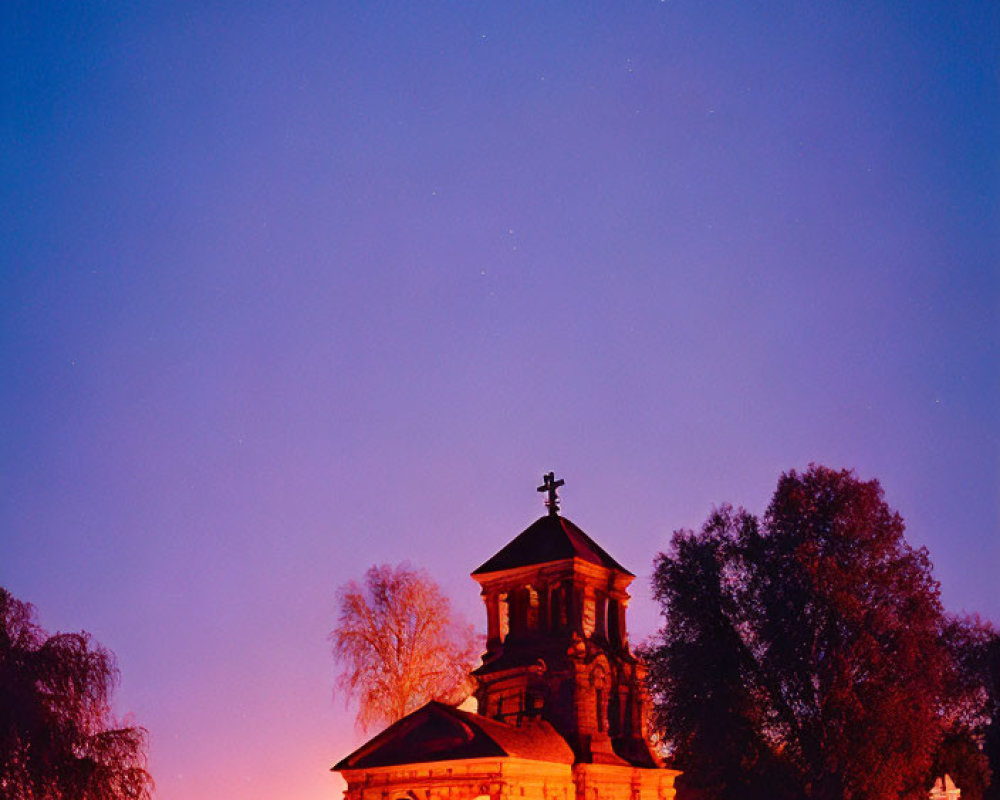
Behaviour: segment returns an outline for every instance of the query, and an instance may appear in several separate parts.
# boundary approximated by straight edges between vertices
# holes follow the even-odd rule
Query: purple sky
[[[149,728],[160,800],[327,800],[340,794],[328,767],[361,741],[351,709],[331,699],[335,589],[376,562],[408,560],[429,570],[479,628],[485,623],[469,572],[545,511],[534,488],[550,468],[567,479],[562,510],[637,575],[630,621],[634,640],[658,624],[647,586],[653,558],[674,528],[699,525],[714,504],[729,501],[762,511],[781,471],[814,461],[883,480],[888,501],[906,517],[911,542],[929,547],[947,607],[1000,619],[1000,357],[1000,6],[996,2],[716,3],[552,3],[5,3],[0,11],[0,238],[0,584],[37,606],[46,628],[89,631],[118,654],[123,677],[117,708]]]

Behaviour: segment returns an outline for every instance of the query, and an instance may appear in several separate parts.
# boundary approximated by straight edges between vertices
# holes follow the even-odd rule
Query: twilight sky
[[[762,512],[781,472],[817,462],[880,478],[913,543],[929,547],[946,606],[1000,619],[1000,34],[997,2],[825,2],[394,3],[10,2],[0,9],[0,584],[35,605],[49,630],[87,630],[117,654],[123,675],[116,706],[148,728],[159,800],[336,800],[340,785],[327,768],[363,740],[341,698],[331,698],[334,668],[326,636],[335,622],[335,588],[376,562],[408,560],[429,570],[478,628],[485,625],[470,572],[544,511],[535,487],[550,468],[566,479],[562,510],[637,575],[630,617],[634,640],[658,625],[647,587],[653,558],[675,528],[699,525],[714,504],[731,501]]]

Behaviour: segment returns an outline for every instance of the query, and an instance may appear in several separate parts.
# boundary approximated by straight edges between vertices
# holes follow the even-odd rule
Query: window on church
[[[605,732],[604,705],[604,690],[600,688],[596,690],[596,705],[597,727],[599,732]]]
[[[619,692],[613,690],[609,698],[608,709],[609,734],[614,737],[621,734],[621,700]]]
[[[539,626],[539,608],[540,604],[538,592],[532,586],[528,586],[525,591],[526,607],[526,628],[530,630],[537,630]]]
[[[609,642],[615,645],[622,645],[622,639],[620,621],[620,606],[619,601],[612,599],[608,601],[608,610],[607,614],[608,626],[608,638]]]
[[[528,617],[530,598],[529,596],[530,588],[521,588],[510,593],[510,632],[515,635],[524,633],[528,627]]]
[[[565,605],[563,601],[563,591],[561,586],[557,586],[550,589],[550,617],[549,622],[550,630],[557,631],[565,627]]]
[[[606,640],[608,635],[607,623],[608,603],[608,599],[602,595],[597,595],[595,602],[595,613],[596,617],[595,624],[595,632],[597,636]]]

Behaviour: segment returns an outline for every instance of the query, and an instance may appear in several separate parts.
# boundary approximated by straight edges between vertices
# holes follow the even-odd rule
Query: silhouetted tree
[[[0,796],[7,800],[145,800],[151,796],[152,780],[145,768],[146,730],[116,722],[110,711],[110,697],[119,675],[111,652],[92,641],[88,633],[50,635],[35,623],[34,607],[17,599],[0,587]]]
[[[356,697],[359,704],[357,723],[364,730],[376,723],[395,721],[432,699],[455,704],[467,697],[472,687],[469,674],[482,646],[472,627],[452,614],[450,603],[437,584],[424,572],[403,564],[393,567],[385,564],[373,566],[366,572],[363,587],[352,580],[338,590],[339,617],[337,626],[330,635],[335,657],[343,666],[336,683],[349,699]]]
[[[963,800],[983,800],[989,788],[991,797],[997,797],[999,786],[991,786],[991,778],[1000,774],[997,749],[1000,696],[1000,635],[991,624],[974,616],[970,617],[947,617],[943,623],[942,640],[950,655],[947,688],[941,709],[944,736],[936,754],[932,771],[934,777],[949,773],[961,790]]]
[[[992,628],[985,650],[984,664],[982,672],[986,697],[986,716],[988,720],[983,735],[983,750],[987,757],[992,775],[992,781],[984,794],[985,800],[1000,800],[1000,632]]]
[[[700,532],[678,531],[669,552],[656,559],[654,585],[666,623],[647,649],[660,725],[686,775],[686,785],[704,796],[724,799],[778,793],[817,800],[864,800],[892,797],[925,798],[927,776],[942,731],[941,710],[949,658],[940,636],[942,611],[927,552],[905,543],[903,519],[886,504],[878,481],[860,482],[853,473],[812,466],[805,472],[783,474],[763,520],[727,507],[713,514]]]
[[[738,595],[729,584],[731,561],[738,556],[738,542],[758,523],[750,515],[727,506],[714,511],[699,534],[680,530],[673,537],[671,557],[658,556],[654,584],[655,598],[669,613],[669,626],[660,632],[658,639],[639,649],[649,668],[649,684],[655,699],[654,726],[670,741],[672,765],[685,771],[678,781],[679,792],[686,799],[781,797],[789,782],[782,774],[783,764],[764,734],[763,708],[757,700],[754,682],[747,679],[754,669],[753,657],[744,644],[735,621],[739,618]]]

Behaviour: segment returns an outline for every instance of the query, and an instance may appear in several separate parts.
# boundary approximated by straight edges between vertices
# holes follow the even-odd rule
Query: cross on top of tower
[[[564,485],[565,481],[562,479],[556,480],[553,472],[549,472],[543,476],[543,485],[536,488],[538,492],[547,492],[548,496],[545,502],[549,514],[553,516],[558,515],[559,505],[559,499],[557,495],[558,488]]]

